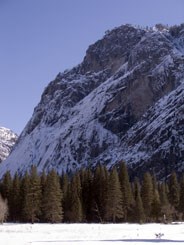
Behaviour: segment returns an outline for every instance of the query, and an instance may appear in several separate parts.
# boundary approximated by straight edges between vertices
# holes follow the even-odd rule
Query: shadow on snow
[[[77,243],[94,242],[99,242],[97,243],[102,242],[140,242],[144,243],[142,242],[149,243],[169,243],[167,242],[172,243],[184,243],[184,240],[177,240],[161,239],[108,239],[104,240],[66,240],[50,241],[52,240],[48,241],[35,241],[31,243],[59,243],[63,242],[68,243],[66,242],[71,243]]]

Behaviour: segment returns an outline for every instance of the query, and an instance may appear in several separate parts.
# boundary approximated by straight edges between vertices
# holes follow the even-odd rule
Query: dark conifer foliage
[[[133,197],[131,187],[129,180],[129,177],[126,165],[123,161],[120,165],[119,173],[119,177],[121,185],[122,197],[122,205],[124,216],[123,220],[126,222],[128,221],[128,215],[131,210],[133,203]]]
[[[122,219],[124,215],[123,210],[123,205],[121,188],[118,174],[116,168],[113,168],[113,169],[110,174],[109,178],[107,194],[106,209],[105,215],[106,221],[109,221],[114,223],[117,221]]]
[[[146,217],[146,220],[149,221],[151,220],[151,215],[153,199],[153,185],[152,178],[150,174],[151,173],[146,172],[143,177],[143,179],[141,191],[141,195],[144,209]]]
[[[61,187],[63,195],[62,200],[62,207],[64,211],[65,209],[65,212],[63,214],[63,222],[67,222],[68,221],[67,218],[67,213],[66,211],[70,205],[69,202],[69,197],[68,199],[69,191],[69,180],[68,175],[63,173],[60,180]]]
[[[9,206],[9,220],[10,218],[13,222],[20,221],[21,205],[21,194],[20,190],[21,186],[21,181],[19,176],[17,175],[19,174],[15,174],[14,178],[13,179],[11,194]]]
[[[93,216],[93,221],[96,222],[104,222],[105,218],[106,210],[106,206],[108,191],[108,178],[109,178],[107,169],[104,166],[100,165],[96,168],[96,169],[94,174],[92,190],[93,194],[92,206]]]
[[[135,191],[134,189],[135,200],[133,216],[134,216],[133,220],[134,222],[143,223],[145,222],[145,217],[146,219],[144,211],[143,204],[140,191],[141,189],[141,187],[138,179],[136,179],[134,185],[134,187]]]
[[[182,215],[182,219],[184,219],[184,174],[183,174],[180,181],[180,198],[179,207],[179,211],[180,211]]]
[[[71,181],[70,187],[68,190],[68,199],[69,197],[68,204],[68,217],[67,217],[70,222],[75,222],[73,223],[80,222],[81,222],[83,218],[82,208],[81,193],[81,184],[80,177],[79,173],[76,173],[73,177]]]
[[[29,212],[30,213],[29,207],[30,209],[29,199],[27,194],[29,193],[30,185],[30,177],[28,173],[29,172],[26,172],[22,180],[21,185],[21,191],[20,189],[21,195],[21,221],[25,222],[29,222],[31,221],[30,218]]]
[[[137,178],[130,183],[126,165],[122,162],[118,169],[114,168],[108,171],[104,165],[99,165],[93,172],[89,169],[84,169],[69,176],[65,173],[60,176],[53,170],[48,173],[43,172],[42,174],[38,175],[36,167],[33,167],[21,177],[17,174],[12,178],[9,172],[5,174],[0,183],[0,193],[4,200],[8,200],[8,221],[13,222],[48,222],[53,223],[68,222],[72,223],[81,222],[99,222],[103,223],[108,222],[136,222],[140,223],[149,222],[162,222],[166,223],[179,220],[184,220],[184,174],[179,180],[175,172],[171,173],[170,177],[167,182],[158,182],[155,177],[149,173],[145,173],[141,182]]]
[[[35,166],[32,166],[30,172],[28,185],[28,189],[25,196],[25,201],[24,214],[26,217],[27,221],[34,223],[38,221],[39,221],[39,216],[41,213],[41,194],[42,194],[40,177],[37,172],[37,170]]]
[[[171,205],[174,205],[172,206],[176,208],[174,209],[178,209],[180,196],[180,192],[179,185],[176,173],[174,172],[172,172],[169,180],[169,198]]]
[[[81,195],[82,209],[83,217],[83,222],[92,222],[93,220],[93,204],[94,198],[93,191],[92,186],[93,188],[93,175],[90,169],[84,169],[80,171],[81,181],[82,190]]]
[[[62,198],[62,191],[60,185],[60,181],[59,177],[55,171],[53,169],[47,176],[47,177],[44,189],[42,207],[43,215],[43,219],[45,222],[56,223],[61,222],[63,218]]]

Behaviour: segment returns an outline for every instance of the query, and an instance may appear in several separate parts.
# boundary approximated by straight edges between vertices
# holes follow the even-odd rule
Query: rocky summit
[[[0,169],[1,174],[8,170],[13,174],[17,171],[21,173],[29,169],[32,164],[36,165],[39,171],[55,168],[60,173],[64,171],[73,171],[87,166],[93,168],[99,163],[106,164],[109,168],[123,160],[127,163],[132,174],[140,174],[146,171],[151,171],[160,178],[166,177],[173,170],[180,172],[184,169],[184,48],[184,25],[169,27],[160,24],[152,28],[141,28],[128,25],[124,25],[107,32],[102,39],[89,47],[82,63],[72,69],[58,74],[56,78],[47,86],[42,95],[40,103],[36,106],[32,117],[21,134],[16,145],[8,158],[1,164]]]
[[[0,162],[1,162],[7,158],[13,147],[18,137],[18,136],[9,129],[2,127],[0,127]]]

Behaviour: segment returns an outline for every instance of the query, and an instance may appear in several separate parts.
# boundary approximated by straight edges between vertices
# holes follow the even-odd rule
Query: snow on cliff
[[[182,171],[184,160],[183,141],[183,125],[184,71],[184,25],[173,27],[169,29],[155,29],[145,30],[128,25],[124,25],[110,31],[100,40],[89,47],[82,63],[70,70],[59,74],[46,88],[42,95],[40,103],[36,107],[30,120],[20,136],[14,149],[6,161],[0,165],[1,174],[8,170],[13,174],[17,171],[21,173],[29,169],[32,164],[37,164],[39,171],[55,168],[58,172],[75,170],[86,166],[93,167],[100,162],[110,167],[124,159],[129,166],[137,170],[149,170],[156,171],[161,178],[172,170]]]

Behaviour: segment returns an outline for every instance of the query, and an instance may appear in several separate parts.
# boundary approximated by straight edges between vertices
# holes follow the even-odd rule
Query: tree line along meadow
[[[0,184],[0,221],[15,222],[29,222],[33,223],[37,222],[44,223],[77,223],[81,222],[86,223],[105,223],[130,222],[135,223],[158,222],[162,222],[166,223],[184,219],[184,175],[179,178],[173,171],[166,182],[157,181],[156,177],[147,172],[143,176],[140,181],[137,177],[130,183],[128,172],[125,163],[122,162],[117,168],[115,167],[108,171],[105,166],[99,165],[93,172],[89,169],[83,169],[71,175],[63,174],[60,176],[53,170],[46,174],[44,171],[40,176],[35,166],[30,167],[32,168],[22,176],[15,174],[13,178],[8,171],[3,177]]]

